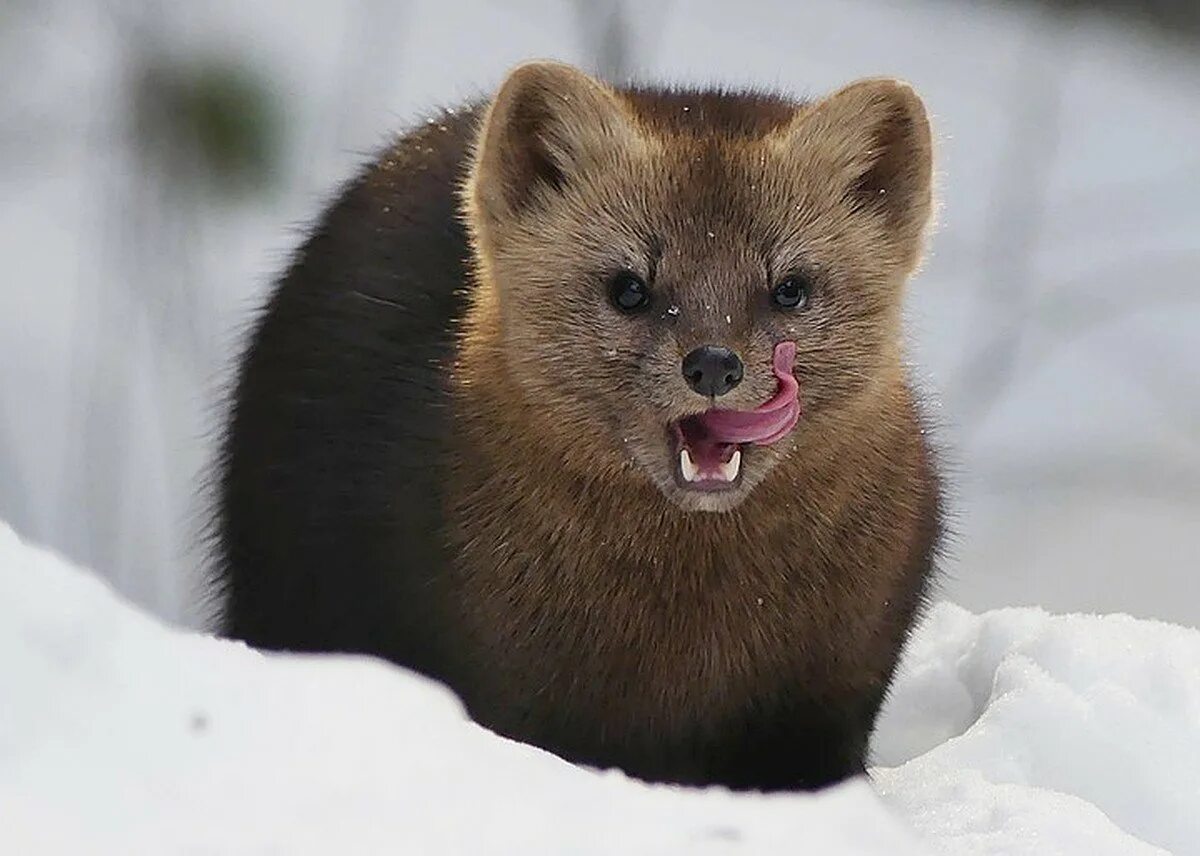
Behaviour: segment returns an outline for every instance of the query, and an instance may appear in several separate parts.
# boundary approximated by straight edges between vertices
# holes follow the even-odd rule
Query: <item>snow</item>
[[[623,853],[1086,854],[1200,853],[1200,632],[1122,616],[1053,616],[1036,609],[1013,609],[975,615],[945,603],[933,609],[912,641],[874,744],[874,786],[859,780],[815,795],[759,796],[645,785],[616,773],[585,770],[472,725],[450,692],[418,676],[366,658],[266,655],[229,641],[167,627],[122,601],[101,580],[46,551],[27,545],[0,523],[0,672],[6,683],[0,721],[0,851],[8,853],[171,854],[440,853]]]
[[[874,742],[874,780],[881,794],[947,853],[1162,853],[1200,853],[1200,664],[1200,631],[1124,616],[1052,616],[1039,609],[1003,609],[978,616],[942,603],[929,614],[911,643]]]
[[[0,852],[15,854],[393,854],[618,853],[631,854],[780,853],[799,845],[818,853],[915,854],[925,851],[862,781],[818,795],[763,797],[649,786],[621,776],[576,768],[544,752],[497,737],[469,722],[452,694],[422,678],[365,658],[264,655],[236,643],[167,628],[117,599],[102,582],[48,553],[26,546],[0,523],[0,674],[5,676],[5,703],[0,708]]]

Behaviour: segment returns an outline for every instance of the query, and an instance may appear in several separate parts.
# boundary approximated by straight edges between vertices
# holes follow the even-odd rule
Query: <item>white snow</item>
[[[782,853],[918,854],[925,850],[862,781],[823,794],[767,798],[649,786],[616,774],[581,770],[541,751],[500,738],[469,722],[453,695],[427,680],[365,658],[264,655],[232,642],[167,628],[117,599],[102,582],[45,552],[24,545],[0,523],[0,672],[5,684],[0,711],[0,852],[7,854],[355,854],[631,854]]]
[[[1052,616],[1038,609],[1004,609],[977,616],[943,603],[929,614],[912,641],[874,741],[874,780],[881,794],[947,853],[1072,853],[1105,854],[1200,853],[1200,631],[1124,616]]]
[[[541,751],[499,738],[469,722],[454,696],[432,682],[367,658],[265,655],[234,643],[163,626],[117,598],[100,580],[45,551],[26,545],[0,523],[0,665],[5,701],[0,707],[0,852],[25,854],[624,853],[1011,854],[1200,853],[1200,632],[1126,617],[1052,616],[1034,609],[1004,610],[977,616],[950,605],[937,606],[914,639],[875,740],[875,786],[859,780],[817,795],[765,797],[644,785],[617,774],[579,769]]]

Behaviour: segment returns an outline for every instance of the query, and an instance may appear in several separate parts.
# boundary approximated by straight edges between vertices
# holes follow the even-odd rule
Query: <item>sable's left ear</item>
[[[911,86],[898,80],[881,78],[856,81],[799,113],[785,132],[786,144],[795,152],[803,151],[833,173],[845,197],[861,210],[873,211],[885,218],[890,234],[896,238],[909,264],[917,263],[922,236],[932,214],[932,146],[930,125],[923,103]]]

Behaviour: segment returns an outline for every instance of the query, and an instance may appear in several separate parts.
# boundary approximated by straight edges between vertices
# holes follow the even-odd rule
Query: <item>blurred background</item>
[[[927,393],[952,470],[952,528],[941,594],[972,609],[1036,603],[1054,611],[1121,611],[1200,626],[1200,148],[1200,2],[1085,2],[818,0],[595,2],[379,0],[324,4],[222,0],[200,3],[5,0],[0,6],[0,495],[0,516],[23,534],[99,571],[131,599],[173,622],[202,624],[199,481],[212,451],[223,388],[247,324],[307,224],[370,151],[435,106],[486,94],[519,59],[554,56],[615,79],[766,86],[816,96],[858,76],[884,74],[909,78],[927,100],[938,133],[942,208],[931,257],[910,291],[913,371]]]

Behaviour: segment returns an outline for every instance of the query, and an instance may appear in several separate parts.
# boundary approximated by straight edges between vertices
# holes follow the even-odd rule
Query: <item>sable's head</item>
[[[632,469],[685,509],[719,511],[737,506],[785,457],[805,454],[806,431],[829,425],[898,376],[902,286],[919,261],[923,233],[931,212],[931,142],[924,106],[909,86],[892,80],[863,80],[811,104],[747,93],[617,91],[566,65],[537,62],[515,68],[500,89],[484,121],[464,198],[482,283],[476,308],[485,307],[500,326],[506,370],[521,391],[532,424],[569,440],[564,467],[602,475]]]

